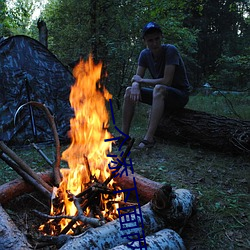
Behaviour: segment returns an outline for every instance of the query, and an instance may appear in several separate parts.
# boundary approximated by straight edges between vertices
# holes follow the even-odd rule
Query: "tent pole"
[[[35,122],[33,110],[32,106],[29,103],[29,110],[31,121],[32,130],[35,143],[36,141],[37,143],[37,132]],[[32,101],[31,100],[30,97],[29,86],[29,82],[27,78],[25,78],[25,85],[27,94],[28,102]]]

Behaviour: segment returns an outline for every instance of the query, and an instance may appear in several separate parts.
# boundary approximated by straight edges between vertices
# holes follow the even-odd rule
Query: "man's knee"
[[[156,84],[158,85],[155,85],[153,93],[154,98],[155,97],[164,97],[167,91],[164,85]]]
[[[131,87],[127,87],[125,91],[124,98],[129,98],[130,96],[131,91]]]

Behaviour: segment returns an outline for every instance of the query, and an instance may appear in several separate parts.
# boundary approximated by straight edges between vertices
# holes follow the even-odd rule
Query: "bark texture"
[[[182,239],[179,234],[174,231],[175,230],[168,229],[164,229],[146,237],[146,242],[147,250],[185,250],[186,248]],[[113,250],[129,250],[132,248],[126,245],[120,245],[110,249]]]
[[[0,249],[3,250],[25,250],[32,249],[32,248],[27,241],[27,240],[24,236],[17,228],[11,219],[2,207],[0,204]]]
[[[29,193],[34,191],[36,189],[30,184],[29,184],[22,179],[16,179],[12,181],[11,181],[0,186],[0,204],[5,204],[11,200],[15,198],[24,194],[25,193]],[[53,176],[52,172],[44,172],[42,173],[38,173],[37,175],[44,181],[48,183],[54,182],[53,181]]]
[[[154,193],[163,185],[159,183],[146,178],[136,173],[133,174],[129,172],[128,176],[124,175],[115,179],[118,183],[118,184],[122,189],[126,189],[130,188],[134,185],[133,180],[134,176],[136,180],[136,184],[140,201],[148,202],[152,199],[154,194]],[[11,181],[0,186],[0,203],[5,204],[9,201],[25,193],[33,192],[35,189],[33,186],[21,179],[17,179],[12,181]],[[48,172],[38,173],[38,176],[46,182],[49,183],[53,183],[53,173],[49,171]]]
[[[142,221],[139,217],[139,225],[144,224],[144,230],[145,236],[152,234],[166,228],[174,227],[176,229],[184,226],[187,220],[192,214],[192,209],[194,205],[195,199],[191,192],[185,189],[182,189],[174,191],[174,197],[171,191],[171,198],[170,193],[166,194],[164,189],[161,188],[160,194],[156,194],[152,201],[141,207]],[[129,243],[131,239],[123,236],[126,235],[136,234],[138,232],[138,228],[121,228],[120,220],[116,220],[97,228],[92,228],[80,235],[70,239],[62,246],[61,250],[80,249],[84,249],[88,250],[93,249],[109,249],[119,245]],[[134,214],[131,215],[132,220],[136,219]],[[136,214],[139,214],[138,209]],[[173,216],[173,219],[169,218]]]
[[[37,27],[39,30],[39,42],[43,44],[46,47],[48,47],[48,30],[45,22],[39,18],[37,22]]]
[[[168,140],[173,140],[186,143],[190,143],[191,145],[195,145],[199,144],[208,148],[225,152],[246,153],[250,153],[250,121],[246,121],[214,115],[203,112],[188,109],[184,109],[173,114],[164,116],[161,121],[158,127],[155,136]]]

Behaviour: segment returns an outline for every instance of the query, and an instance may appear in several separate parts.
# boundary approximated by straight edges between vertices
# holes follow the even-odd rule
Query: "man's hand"
[[[142,77],[138,75],[134,75],[131,80],[132,84],[134,82],[138,82],[138,83],[142,82]]]
[[[138,102],[140,99],[140,87],[138,82],[133,82],[131,89],[130,97],[132,101],[133,100],[134,102]]]

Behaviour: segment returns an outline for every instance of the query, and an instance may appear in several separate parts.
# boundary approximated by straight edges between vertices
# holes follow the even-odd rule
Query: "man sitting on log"
[[[153,147],[155,143],[154,139],[154,135],[161,118],[164,112],[170,112],[174,110],[182,108],[187,104],[189,97],[190,84],[188,80],[184,63],[176,47],[170,44],[162,44],[162,31],[160,26],[153,22],[149,22],[144,27],[142,31],[142,37],[147,48],[141,51],[138,61],[138,65],[136,73],[132,78],[132,85],[126,89],[123,106],[122,125],[122,130],[124,134],[129,135],[129,131],[135,108],[135,104],[139,101],[153,106],[152,107],[148,129],[144,138],[139,144],[137,148],[148,148]],[[152,80],[144,77],[147,68],[152,76]],[[122,137],[120,141],[125,140]]]

